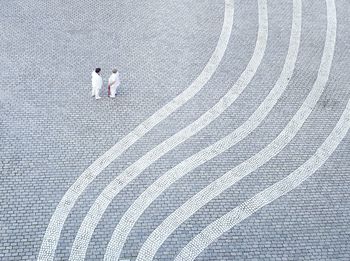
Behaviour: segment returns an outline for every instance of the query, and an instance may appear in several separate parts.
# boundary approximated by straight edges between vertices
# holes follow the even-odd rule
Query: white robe
[[[103,83],[102,77],[99,75],[94,71],[93,71],[91,75],[93,77],[91,78],[92,84],[92,96],[96,96],[94,97],[99,98],[99,92],[102,87]]]
[[[112,73],[112,74],[109,78],[108,82],[110,86],[111,96],[109,97],[115,97],[117,87],[121,84],[120,83],[119,72],[115,72],[117,73]],[[111,83],[113,82],[115,83],[111,85],[110,83]]]

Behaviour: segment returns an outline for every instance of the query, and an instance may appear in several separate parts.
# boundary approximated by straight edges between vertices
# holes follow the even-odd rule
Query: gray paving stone
[[[36,260],[51,216],[66,191],[89,165],[142,122],[188,87],[202,71],[217,43],[224,17],[224,0],[184,1],[73,1],[0,1],[0,90],[0,260]],[[201,253],[196,260],[350,260],[350,203],[349,199],[350,171],[350,134],[347,135],[334,153],[315,174],[294,190],[261,209],[226,233]],[[121,254],[121,260],[135,260],[144,242],[163,220],[191,197],[209,184],[265,147],[282,131],[304,101],[316,79],[324,47],[327,20],[326,1],[302,1],[302,25],[300,49],[294,73],[286,90],[274,108],[258,127],[244,139],[220,155],[206,162],[177,181],[148,207],[130,232]],[[325,90],[308,119],[294,138],[278,155],[207,204],[177,228],[158,250],[154,260],[172,260],[190,240],[212,222],[264,189],[287,176],[311,157],[332,131],[350,98],[350,46],[348,41],[350,34],[349,1],[336,0],[337,36],[332,68]],[[113,231],[125,212],[141,193],[168,170],[192,155],[224,137],[244,123],[263,101],[273,87],[281,72],[288,48],[291,29],[293,1],[282,2],[274,0],[268,2],[268,38],[265,55],[252,81],[232,105],[208,126],[154,162],[114,198],[96,228],[87,249],[86,260],[102,260]],[[90,207],[105,187],[124,170],[147,152],[191,123],[213,106],[232,86],[244,70],[253,54],[258,30],[258,1],[236,0],[234,4],[234,18],[232,34],[224,56],[218,68],[206,85],[191,100],[153,128],[106,168],[92,183],[77,201],[65,222],[57,247],[54,260],[68,260],[75,236]],[[106,87],[102,92],[103,99],[96,101],[90,97],[90,72],[97,66],[101,67],[105,84],[112,67],[118,66],[123,81],[115,100],[106,99]]]

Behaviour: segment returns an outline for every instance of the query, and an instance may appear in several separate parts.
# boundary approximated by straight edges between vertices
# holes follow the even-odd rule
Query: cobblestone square
[[[0,260],[102,260],[109,261],[184,260],[350,260],[350,66],[350,2],[346,0],[253,0],[91,1],[0,0],[0,89]],[[91,97],[91,72],[97,67],[102,68],[103,87],[100,101]],[[118,68],[122,82],[114,99],[107,96],[107,81],[113,68]]]

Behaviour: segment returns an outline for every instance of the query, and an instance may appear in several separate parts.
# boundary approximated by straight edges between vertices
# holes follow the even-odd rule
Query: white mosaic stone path
[[[106,251],[104,260],[118,260],[128,235],[139,218],[149,205],[177,180],[200,165],[217,156],[249,135],[265,118],[276,104],[286,88],[293,74],[300,44],[302,8],[301,4],[301,0],[295,0],[293,4],[293,13],[292,26],[289,47],[283,69],[275,85],[268,95],[255,112],[250,116],[248,120],[229,135],[214,144],[211,145],[183,161],[163,175],[143,192],[122,217],[114,231]]]
[[[127,135],[89,166],[63,196],[51,218],[43,239],[38,258],[38,260],[53,260],[60,235],[64,225],[65,221],[77,200],[83,193],[90,183],[112,162],[143,136],[159,123],[168,117],[172,113],[178,109],[196,95],[212,76],[221,62],[227,47],[231,35],[232,29],[234,8],[233,7],[233,0],[225,0],[225,10],[224,19],[220,36],[216,47],[208,62],[201,73],[189,87],[167,104],[156,112]]]
[[[336,39],[336,25],[337,27],[336,12],[334,2],[327,0],[327,30],[325,43],[318,75],[312,89],[303,104],[284,129],[271,143],[258,153],[233,169],[228,172],[195,195],[170,215],[152,232],[143,245],[137,258],[138,261],[151,260],[154,256],[159,248],[171,233],[198,210],[217,196],[237,182],[249,174],[257,169],[279,153],[295,136],[311,113],[322,93],[328,80],[333,58]]]
[[[248,85],[255,74],[261,62],[265,52],[268,32],[267,6],[263,4],[259,6],[259,29],[255,48],[252,57],[244,71],[237,81],[225,95],[210,109],[195,121],[186,127],[151,150],[130,166],[106,187],[95,201],[83,221],[75,238],[70,256],[70,260],[82,260],[85,256],[88,245],[93,233],[101,218],[110,203],[125,186],[139,175],[145,169],[162,156],[207,126],[219,116],[232,104]]]

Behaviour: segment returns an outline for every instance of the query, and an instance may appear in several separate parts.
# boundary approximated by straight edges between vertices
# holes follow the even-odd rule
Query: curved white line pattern
[[[346,135],[350,128],[350,102],[348,102],[347,106],[336,126],[324,142],[317,150],[315,154],[311,157],[301,166],[295,171],[283,179],[253,197],[223,216],[212,223],[201,232],[183,248],[175,260],[178,261],[182,260],[186,261],[193,260],[207,247],[219,238],[223,234],[231,229],[236,225],[250,216],[263,207],[294,189],[316,172],[329,158]]]
[[[74,242],[71,253],[70,260],[79,260],[84,258],[87,247],[96,226],[110,203],[113,199],[128,183],[139,175],[145,169],[162,156],[204,128],[214,120],[233,103],[250,82],[258,68],[260,64],[266,48],[267,36],[267,24],[268,26],[266,4],[259,8],[259,29],[255,49],[253,55],[246,68],[234,86],[211,108],[199,118],[195,121],[151,150],[130,166],[105,188],[93,204],[80,227]]]
[[[169,187],[175,182],[183,176],[204,163],[223,152],[249,135],[263,120],[268,114],[277,102],[286,88],[292,75],[294,70],[300,43],[301,25],[301,0],[294,0],[293,7],[293,16],[291,33],[289,47],[284,66],[282,71],[274,87],[264,101],[254,113],[250,117],[247,121],[229,135],[212,145],[200,151],[182,162],[167,172],[156,181],[143,192],[122,217],[114,231],[105,254],[104,260],[118,260],[128,235],[138,219],[151,203],[165,191]]]
[[[346,108],[336,126],[326,140],[308,160],[295,171],[283,179],[259,193],[209,225],[190,241],[181,251],[175,260],[178,261],[188,261],[193,260],[207,247],[219,238],[223,234],[231,229],[236,225],[250,216],[263,207],[294,189],[316,172],[327,160],[335,150],[350,129],[350,101]]]
[[[336,15],[334,5],[327,4],[327,31],[325,45],[317,78],[312,89],[301,107],[276,139],[258,153],[228,172],[195,195],[165,219],[150,235],[142,247],[137,258],[138,261],[151,260],[154,256],[159,248],[170,234],[187,219],[203,206],[244,177],[258,168],[267,162],[276,155],[292,140],[304,123],[312,111],[320,97],[323,91],[329,76],[333,57],[336,38]]]
[[[233,0],[225,0],[225,9],[224,20],[220,36],[216,47],[213,53],[205,67],[201,73],[189,87],[143,122],[106,152],[90,165],[67,191],[59,203],[54,213],[46,230],[38,257],[38,260],[53,260],[59,238],[64,224],[70,212],[80,195],[84,192],[87,187],[106,167],[155,126],[195,96],[208,81],[216,70],[224,55],[232,32],[233,16]]]

